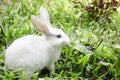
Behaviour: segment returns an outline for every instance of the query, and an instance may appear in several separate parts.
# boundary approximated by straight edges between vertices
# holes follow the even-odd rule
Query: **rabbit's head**
[[[60,29],[53,28],[50,22],[49,16],[48,13],[45,8],[41,7],[39,10],[40,17],[32,15],[31,18],[31,20],[34,26],[38,31],[42,32],[42,33],[46,38],[48,42],[56,46],[60,46],[69,44],[70,40],[68,36]]]

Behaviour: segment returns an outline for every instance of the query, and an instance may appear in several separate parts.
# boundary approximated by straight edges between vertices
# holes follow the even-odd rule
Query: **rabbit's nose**
[[[68,46],[70,43],[70,39],[68,37],[67,44]]]
[[[70,39],[68,38],[64,41],[64,45],[69,45],[70,43]]]

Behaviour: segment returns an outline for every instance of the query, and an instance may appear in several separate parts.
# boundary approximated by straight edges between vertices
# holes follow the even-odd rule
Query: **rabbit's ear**
[[[51,21],[49,19],[49,15],[46,9],[42,7],[39,9],[39,13],[40,17],[41,17],[47,20],[47,21]]]
[[[50,34],[49,31],[50,30],[48,26],[45,21],[41,18],[37,16],[31,15],[31,17],[30,18],[35,28],[39,31],[45,34]]]
[[[45,21],[49,28],[50,26],[51,28],[51,25],[48,12],[47,11],[45,8],[41,7],[39,10],[39,14],[41,18]]]

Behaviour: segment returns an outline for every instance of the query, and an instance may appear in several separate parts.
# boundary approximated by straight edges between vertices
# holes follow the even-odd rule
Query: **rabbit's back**
[[[48,63],[49,59],[47,48],[48,45],[49,47],[49,44],[45,41],[44,37],[40,37],[35,35],[28,35],[30,36],[26,36],[18,39],[13,42],[6,50],[5,57],[6,57],[5,59],[7,64],[9,68],[17,69],[22,68],[33,69],[33,71],[36,71],[37,69],[41,69],[45,67],[49,62]]]

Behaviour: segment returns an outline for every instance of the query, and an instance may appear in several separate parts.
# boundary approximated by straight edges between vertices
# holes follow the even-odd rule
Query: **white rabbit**
[[[47,68],[49,69],[51,74],[53,74],[55,73],[54,64],[56,60],[57,60],[60,55],[61,51],[63,45],[65,45],[69,44],[70,40],[68,36],[60,29],[52,28],[49,18],[48,12],[47,12],[45,8],[42,7],[39,9],[40,17],[32,15],[31,18],[30,18],[35,28],[40,32],[42,32],[43,35],[42,36],[34,35],[28,35],[15,40],[6,50],[5,57],[5,61],[8,68],[13,69],[23,69],[25,71],[25,75],[26,79],[29,79],[34,72],[42,69],[46,67]]]

